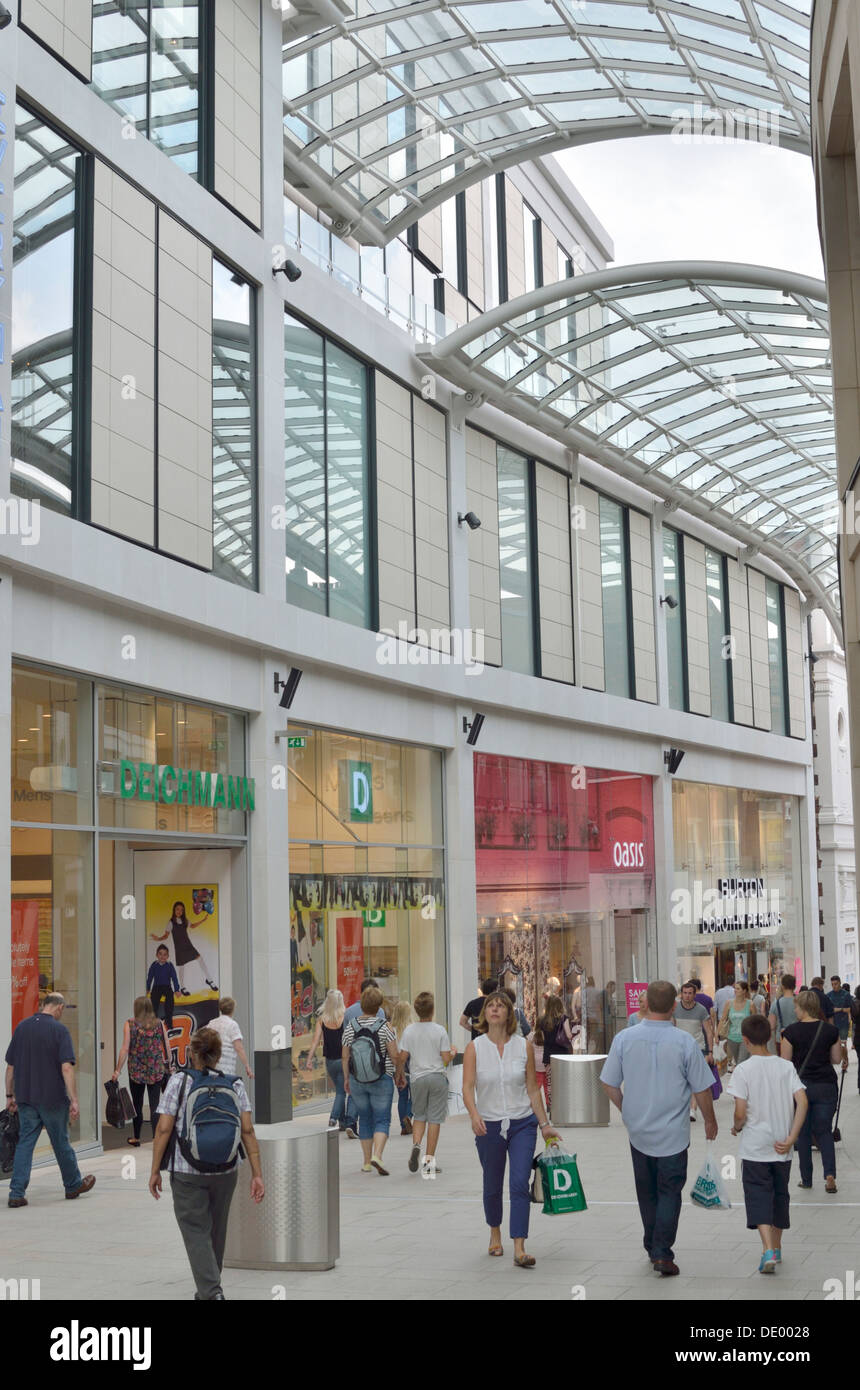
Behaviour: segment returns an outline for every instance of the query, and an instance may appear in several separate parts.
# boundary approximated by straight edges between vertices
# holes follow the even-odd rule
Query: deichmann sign
[[[120,793],[122,798],[161,803],[251,811],[255,810],[255,780],[242,776],[228,776],[192,769],[176,769],[169,765],[156,765],[122,760],[120,766]]]

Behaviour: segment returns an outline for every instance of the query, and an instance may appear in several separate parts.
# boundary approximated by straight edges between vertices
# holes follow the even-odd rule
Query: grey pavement
[[[567,1147],[577,1155],[589,1208],[583,1213],[550,1219],[534,1207],[528,1248],[538,1261],[534,1271],[515,1269],[505,1223],[505,1258],[489,1259],[481,1199],[481,1175],[468,1118],[454,1117],[444,1126],[438,1153],[443,1172],[432,1182],[406,1170],[411,1141],[393,1130],[386,1153],[390,1177],[361,1173],[359,1144],[340,1137],[341,1251],[335,1270],[315,1273],[225,1270],[224,1285],[228,1299],[367,1299],[379,1297],[381,1273],[389,1300],[645,1300],[728,1302],[825,1299],[824,1283],[860,1266],[860,1104],[853,1051],[840,1122],[844,1140],[837,1147],[837,1196],[826,1196],[818,1154],[812,1192],[798,1192],[797,1159],[792,1162],[792,1228],[784,1240],[784,1264],[775,1276],[758,1275],[759,1239],[745,1228],[740,1174],[727,1180],[732,1210],[707,1212],[685,1201],[675,1253],[682,1276],[666,1280],[654,1275],[644,1253],[626,1134],[614,1109],[609,1128],[565,1130]],[[98,1178],[93,1193],[67,1203],[54,1165],[34,1169],[27,1208],[10,1210],[6,1205],[7,1184],[0,1185],[0,1279],[39,1279],[41,1299],[188,1300],[194,1291],[168,1191],[157,1204],[148,1193],[149,1147],[136,1151],[123,1147],[82,1164]],[[715,1146],[718,1159],[736,1154],[738,1141],[731,1137],[731,1101],[723,1096],[716,1106],[721,1131]],[[688,1192],[704,1158],[705,1141],[701,1119],[692,1126]],[[136,1160],[136,1175],[128,1176],[129,1160]]]

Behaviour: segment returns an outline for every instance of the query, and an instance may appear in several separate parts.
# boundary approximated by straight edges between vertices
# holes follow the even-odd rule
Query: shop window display
[[[548,980],[558,979],[567,1010],[575,1026],[575,1049],[591,1053],[604,1052],[626,1019],[626,985],[647,981],[653,922],[653,817],[650,779],[617,772],[485,755],[475,756],[475,798],[478,911],[478,979],[496,977],[515,989],[519,1005],[533,1024],[540,1011]]]

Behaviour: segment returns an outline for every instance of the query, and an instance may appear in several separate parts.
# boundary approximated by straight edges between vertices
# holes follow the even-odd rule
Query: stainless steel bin
[[[610,1118],[610,1101],[600,1082],[600,1075],[607,1055],[574,1054],[570,1055],[554,1055],[551,1064],[551,1119],[553,1124],[560,1127],[585,1127],[608,1126]]]
[[[256,1127],[266,1194],[262,1203],[255,1205],[249,1195],[250,1170],[247,1162],[241,1165],[239,1183],[231,1207],[224,1262],[227,1267],[281,1270],[325,1270],[333,1268],[339,1255],[339,1131],[327,1131],[327,1117],[318,1117]]]

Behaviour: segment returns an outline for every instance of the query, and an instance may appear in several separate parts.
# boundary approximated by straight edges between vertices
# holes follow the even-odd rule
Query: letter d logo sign
[[[561,1168],[553,1171],[553,1190],[557,1193],[563,1193],[569,1191],[572,1186],[572,1179],[570,1174]]]
[[[372,769],[370,763],[360,762],[350,762],[348,766],[349,804],[349,816],[351,821],[369,822],[373,820],[372,789]]]

